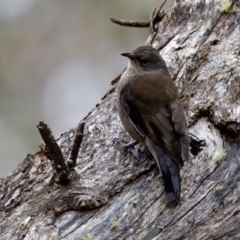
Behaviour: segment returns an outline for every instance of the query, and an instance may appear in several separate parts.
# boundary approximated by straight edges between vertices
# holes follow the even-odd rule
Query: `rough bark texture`
[[[159,49],[168,66],[181,95],[188,119],[189,131],[207,143],[201,150],[192,151],[191,160],[181,169],[182,185],[181,202],[177,207],[170,206],[167,202],[157,166],[146,147],[139,145],[135,146],[140,161],[136,159],[132,153],[125,150],[120,146],[116,138],[131,140],[120,123],[115,104],[116,93],[112,90],[94,110],[84,119],[85,123],[84,135],[75,169],[71,173],[71,182],[64,186],[56,183],[53,178],[51,163],[42,152],[32,155],[28,155],[13,173],[0,181],[0,239],[83,239],[87,240],[136,239],[152,240],[163,239],[240,239],[240,142],[239,138],[240,120],[240,1],[220,0],[182,0],[176,2],[161,21],[154,14],[147,43]],[[74,136],[75,128],[61,135],[58,141],[64,156],[67,160]]]

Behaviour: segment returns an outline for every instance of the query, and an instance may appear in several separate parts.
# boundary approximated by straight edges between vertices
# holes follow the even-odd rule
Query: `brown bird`
[[[150,46],[143,46],[136,49],[131,53],[120,54],[129,58],[128,66],[122,75],[117,87],[117,108],[123,125],[132,138],[141,143],[146,144],[161,169],[167,198],[171,202],[178,203],[180,198],[181,184],[179,166],[184,166],[184,161],[189,159],[189,139],[186,118],[178,95],[178,91],[171,78],[165,63],[158,51]]]

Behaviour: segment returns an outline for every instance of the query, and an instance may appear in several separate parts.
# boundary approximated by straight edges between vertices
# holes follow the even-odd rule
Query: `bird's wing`
[[[125,91],[122,92],[121,97],[122,106],[124,111],[129,117],[136,130],[143,136],[149,137],[154,142],[160,146],[169,156],[179,164],[183,166],[183,161],[189,159],[189,139],[185,115],[182,106],[178,97],[178,91],[170,77],[162,74],[156,74],[156,77],[145,75],[141,76],[135,81],[131,81]]]

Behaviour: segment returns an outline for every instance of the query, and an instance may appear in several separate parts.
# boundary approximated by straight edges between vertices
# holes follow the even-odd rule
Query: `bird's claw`
[[[113,141],[113,142],[118,144],[123,148],[124,148],[125,151],[127,151],[131,152],[134,157],[134,158],[138,159],[138,155],[134,147],[136,146],[134,145],[136,145],[140,142],[135,141],[128,143],[124,140],[122,140],[118,138],[114,138]]]

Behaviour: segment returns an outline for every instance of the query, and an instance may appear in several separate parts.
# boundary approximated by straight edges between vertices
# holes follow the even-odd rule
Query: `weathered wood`
[[[152,240],[165,239],[240,239],[240,84],[240,2],[223,0],[219,1],[207,0],[194,1],[190,0],[176,1],[163,18],[159,18],[157,12],[152,15],[150,33],[146,44],[150,44],[159,49],[168,66],[181,95],[188,119],[190,132],[206,143],[200,151],[193,151],[190,162],[181,169],[182,189],[180,205],[174,207],[168,205],[157,166],[147,149],[139,144],[135,146],[138,158],[120,146],[116,138],[132,141],[121,125],[115,106],[116,93],[113,88],[103,100],[84,120],[85,124],[84,133],[75,169],[71,171],[72,181],[66,186],[59,185],[53,180],[51,163],[42,152],[28,155],[13,173],[0,181],[0,239],[96,239],[100,240],[117,239]],[[72,129],[59,137],[58,141],[65,160],[69,156],[76,129]]]

